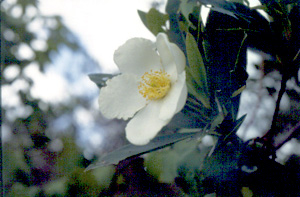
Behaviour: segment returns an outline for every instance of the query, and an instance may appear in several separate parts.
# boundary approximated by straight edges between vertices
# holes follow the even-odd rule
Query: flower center
[[[139,92],[142,96],[148,100],[156,100],[162,98],[166,95],[169,90],[171,85],[171,80],[170,82],[169,76],[166,72],[162,70],[158,71],[152,71],[152,70],[149,72],[145,72],[143,76],[142,75],[142,80],[139,84],[138,89],[140,90]]]

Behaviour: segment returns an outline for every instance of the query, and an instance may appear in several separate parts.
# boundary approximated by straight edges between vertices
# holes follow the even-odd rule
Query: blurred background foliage
[[[90,73],[101,72],[100,66],[87,54],[83,44],[67,27],[59,16],[43,16],[39,9],[37,0],[11,0],[1,2],[1,90],[2,94],[1,121],[2,165],[3,189],[2,193],[6,196],[107,196],[133,194],[160,196],[183,196],[187,194],[201,196],[208,192],[201,185],[203,176],[201,172],[204,158],[209,152],[216,139],[209,137],[202,141],[192,140],[183,141],[171,147],[150,153],[144,158],[133,158],[120,162],[119,165],[99,168],[85,172],[85,168],[98,157],[119,147],[125,143],[124,132],[124,122],[117,120],[108,121],[101,116],[97,109],[98,88],[86,77]],[[278,71],[271,66],[272,62],[268,55],[261,53],[263,65],[256,65],[254,74],[249,77],[244,95],[248,95],[242,101],[240,113],[249,112],[248,120],[242,127],[244,139],[252,137],[251,131],[256,130],[255,136],[267,131],[270,125],[271,116],[270,109],[274,106],[276,93],[280,83],[280,77]],[[299,84],[290,83],[284,99],[279,123],[283,129],[299,122],[300,112]],[[53,78],[49,86],[42,87],[42,91],[51,92],[51,90],[64,93],[62,98],[54,96],[50,98],[46,98],[36,93],[42,80],[54,72],[58,72],[67,81],[62,81],[58,78]],[[300,163],[298,151],[294,148],[282,160],[300,177],[299,167]],[[246,196],[253,193],[249,188],[243,188],[242,193]],[[295,145],[299,144],[299,134],[292,140]],[[153,8],[162,5],[153,3]]]
[[[90,162],[87,158],[91,160],[95,157],[94,153],[101,154],[105,151],[111,150],[123,143],[124,137],[119,136],[123,128],[123,124],[119,121],[108,121],[103,119],[97,110],[96,101],[98,90],[88,79],[87,74],[91,72],[100,71],[100,66],[87,54],[83,44],[68,28],[59,16],[45,16],[40,12],[37,0],[18,0],[14,1],[1,1],[1,88],[2,96],[1,119],[2,166],[3,188],[2,194],[6,196],[76,196],[81,194],[85,196],[97,196],[103,188],[108,187],[114,172],[114,167],[101,168],[94,171],[83,172],[85,168]],[[109,134],[102,133],[110,140],[102,140],[98,137],[93,144],[86,142],[90,139],[84,136],[83,130],[89,131],[93,130],[96,137],[104,130],[112,130]],[[84,121],[87,113],[92,120]],[[43,93],[51,96],[50,98],[44,97]],[[48,86],[42,83],[48,80]],[[58,75],[64,76],[64,81]],[[41,94],[36,92],[43,90]],[[64,95],[56,97],[60,94]]]

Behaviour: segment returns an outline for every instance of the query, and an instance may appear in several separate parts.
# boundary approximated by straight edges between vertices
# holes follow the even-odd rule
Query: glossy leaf
[[[199,169],[202,164],[207,153],[204,149],[199,150],[199,144],[200,140],[198,136],[197,138],[187,139],[173,145],[171,149],[163,149],[165,150],[150,153],[145,159],[145,166],[147,167],[147,171],[156,177],[162,182],[173,182],[175,177],[178,176],[178,169],[183,167],[189,169],[193,172],[195,169]]]
[[[194,78],[197,82],[205,91],[208,89],[207,82],[206,69],[201,55],[199,51],[197,43],[192,34],[188,33],[187,32],[186,43],[187,53],[189,65],[191,69],[192,74]]]
[[[233,92],[233,93],[231,97],[235,97],[240,94],[242,93],[242,92],[246,87],[246,85],[243,86],[237,90]]]
[[[211,123],[209,132],[211,133],[216,131],[216,128],[223,122],[224,118],[225,118],[223,113],[218,113],[220,114],[216,115]]]
[[[203,103],[205,107],[210,108],[209,100],[208,95],[208,91],[207,78],[205,65],[200,52],[199,51],[197,43],[194,38],[190,33],[187,33],[186,40],[186,46],[187,56],[189,64],[189,68],[187,68],[187,74],[189,82],[188,85],[189,89],[193,95],[197,98]]]
[[[189,32],[188,31],[189,26],[187,22],[179,21],[179,26],[181,31],[185,32]]]
[[[196,82],[191,73],[191,69],[188,67],[186,67],[186,78],[188,90],[190,94],[191,94],[199,100],[206,108],[210,108],[209,100],[207,96],[203,90],[202,92],[202,90],[198,83]]]
[[[244,143],[235,135],[232,135],[228,140],[224,141],[219,139],[215,147],[213,152],[210,156],[205,159],[204,164],[203,173],[206,179],[204,184],[208,184],[210,180],[216,184],[209,185],[211,190],[217,190],[217,194],[221,196],[225,196],[224,194],[228,194],[228,190],[230,190],[230,196],[239,196],[240,190],[239,190],[241,178],[240,180],[239,163],[242,153]]]
[[[225,14],[232,17],[236,19],[241,19],[247,22],[248,23],[253,23],[257,18],[251,14],[251,10],[250,9],[247,5],[249,5],[249,2],[246,0],[247,1],[237,0],[233,0],[229,1],[223,0],[195,0],[202,4],[207,5],[211,5],[211,9],[220,13]],[[245,5],[244,6],[244,1],[247,4]]]
[[[191,14],[196,6],[197,6],[197,2],[193,2],[186,0],[182,0],[180,4],[180,10],[183,15],[186,18],[184,19],[189,19],[190,12]]]
[[[177,174],[176,172],[177,170],[177,164],[180,157],[176,152],[171,149],[167,149],[167,150],[158,151],[149,153],[145,159],[145,167],[147,168],[147,172],[148,172],[158,180],[161,182],[168,183],[172,183]]]
[[[142,146],[137,146],[132,144],[128,144],[100,158],[100,161],[94,164],[89,165],[86,169],[86,171],[89,170],[99,167],[105,166],[113,164],[116,164],[120,161],[133,156],[137,156],[153,151],[160,149],[178,142],[188,138],[196,136],[200,132],[193,132],[191,133],[177,133],[168,135],[160,136],[159,136],[155,138],[147,144]]]
[[[91,81],[92,81],[100,88],[106,85],[106,81],[109,79],[110,79],[115,75],[109,74],[90,74],[88,75]]]
[[[230,135],[234,134],[235,136],[235,134],[238,130],[244,121],[246,117],[246,115],[244,115],[238,119],[234,122],[233,121],[231,132],[223,139],[226,140],[229,136],[230,138]]]
[[[162,28],[166,26],[166,22],[169,18],[167,14],[160,13],[159,11],[154,8],[151,8],[148,13],[146,13],[142,11],[139,10],[138,13],[141,19],[144,24],[155,36],[159,33],[161,32],[165,32],[166,31]]]
[[[196,0],[205,5],[209,5],[213,6],[210,8],[221,13],[226,14],[235,18],[238,19],[236,15],[235,16],[236,9],[235,5],[231,2],[227,2],[226,0]]]
[[[178,12],[180,8],[180,4],[181,0],[174,0],[170,1],[167,1],[166,8],[165,10],[169,17],[169,25],[170,27],[167,32],[169,38],[171,42],[175,43],[186,55],[186,51],[184,35],[181,29],[180,30],[179,18],[179,14]]]
[[[144,25],[148,28],[147,19],[146,15],[147,17],[147,13],[140,10],[138,10],[138,14],[140,18]]]

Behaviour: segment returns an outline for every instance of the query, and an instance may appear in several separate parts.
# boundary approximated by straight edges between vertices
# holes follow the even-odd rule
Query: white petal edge
[[[171,77],[171,81],[173,81],[177,79],[177,71],[175,62],[172,54],[170,48],[170,43],[165,33],[159,33],[157,36],[156,44],[158,52],[160,56],[162,64],[164,69]]]
[[[161,66],[160,58],[157,53],[155,44],[151,41],[147,39],[141,38],[133,38],[129,40],[124,44],[117,49],[114,54],[114,60],[121,72],[122,73],[130,73],[134,74],[138,76],[142,76],[146,71],[150,71],[151,69],[156,70],[162,69],[162,64]]]
[[[178,75],[178,78],[176,82],[177,83],[172,84],[171,88],[167,95],[163,98],[163,104],[161,110],[159,114],[159,118],[165,120],[171,119],[171,118],[183,108],[186,102],[188,91],[187,92],[186,80],[186,76],[185,71]]]
[[[158,52],[160,55],[162,62],[165,71],[171,75],[171,80],[176,80],[177,78],[177,74],[178,74],[184,71],[186,64],[186,59],[184,54],[181,50],[176,44],[172,43],[169,42],[167,35],[163,33],[160,33],[157,35],[157,39],[156,43]]]
[[[185,69],[186,64],[186,60],[185,56],[183,52],[176,44],[172,43],[170,43],[170,48],[174,58],[176,64],[177,72],[178,73],[182,73]]]
[[[115,118],[127,120],[127,119],[132,117],[135,113],[141,109],[146,106],[146,99],[142,97],[143,96],[139,93],[138,86],[139,79],[137,76],[130,74],[121,74],[107,81],[107,85],[105,87],[101,88],[99,97],[98,101],[100,110],[105,117],[110,119]]]
[[[170,120],[163,120],[158,118],[158,114],[159,114],[161,108],[162,102],[158,101],[154,101],[149,103],[146,107],[141,110],[130,120],[125,129],[126,133],[126,137],[129,141],[131,143],[135,145],[144,145],[150,142],[164,126],[168,124]]]

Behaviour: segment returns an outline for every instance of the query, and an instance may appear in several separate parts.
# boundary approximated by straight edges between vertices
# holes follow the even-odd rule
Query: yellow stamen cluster
[[[152,70],[149,72],[145,72],[143,76],[141,77],[142,79],[138,87],[140,91],[139,92],[142,96],[148,100],[156,100],[162,98],[166,95],[169,90],[171,86],[170,76],[164,71],[163,70],[157,71],[152,71]]]

